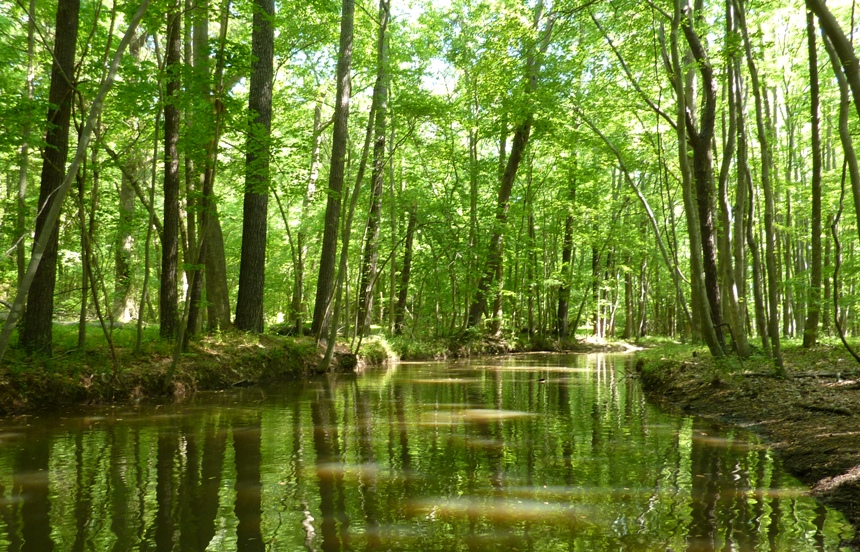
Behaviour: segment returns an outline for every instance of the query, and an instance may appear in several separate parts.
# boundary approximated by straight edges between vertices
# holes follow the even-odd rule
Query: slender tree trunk
[[[769,336],[767,312],[764,294],[764,284],[763,265],[761,259],[761,253],[755,236],[756,232],[755,225],[755,207],[756,203],[754,190],[748,164],[746,135],[739,135],[739,159],[738,175],[747,187],[748,204],[747,213],[748,218],[746,236],[748,246],[752,259],[753,294],[754,298],[756,328],[761,340],[763,351],[767,357],[772,357],[771,341]],[[739,132],[743,132],[740,128],[739,124]]]
[[[348,129],[349,105],[351,86],[350,75],[355,4],[354,0],[343,0],[341,20],[340,41],[337,66],[337,86],[330,168],[324,231],[312,326],[312,333],[318,337],[328,336],[325,325],[334,286],[342,191],[344,178]]]
[[[683,15],[680,0],[675,0],[675,14],[673,19],[671,37],[672,61],[677,101],[677,120],[676,131],[678,135],[679,157],[681,168],[684,203],[688,220],[687,224],[690,243],[690,257],[693,300],[693,318],[694,324],[698,321],[703,336],[713,356],[718,357],[723,355],[722,345],[715,329],[710,311],[710,305],[705,285],[700,228],[696,220],[698,211],[693,196],[692,172],[689,166],[688,153],[687,126],[688,109],[684,73],[681,68],[678,35]]]
[[[779,270],[778,274],[782,274],[781,280],[786,283],[781,294],[782,319],[783,325],[782,336],[794,337],[793,311],[794,305],[794,287],[791,283],[793,278],[792,269],[792,257],[793,243],[789,232],[778,232],[777,237],[777,250],[776,255],[778,264],[781,257],[784,270]],[[785,205],[785,218],[775,214],[775,223],[779,226],[790,229],[793,223],[791,195],[787,192],[785,201],[780,201],[779,192],[774,192],[774,204]]]
[[[838,58],[847,84],[853,96],[855,108],[860,116],[860,65],[854,48],[837,21],[825,4],[825,0],[807,0],[806,5],[807,9],[813,11],[818,18],[824,33],[831,43],[832,49]],[[836,63],[833,68],[836,69]]]
[[[560,338],[564,338],[568,337],[569,329],[569,312],[570,290],[573,277],[572,257],[573,247],[573,231],[574,223],[573,214],[569,211],[573,208],[571,204],[565,219],[564,234],[562,250],[562,265],[561,269],[562,283],[559,289],[557,316],[557,332]],[[569,194],[571,203],[575,203],[576,180],[571,181]]]
[[[469,199],[470,203],[469,212],[469,237],[467,259],[467,267],[468,273],[466,290],[464,294],[466,312],[463,319],[468,325],[468,306],[477,287],[475,276],[479,271],[478,242],[478,200],[480,171],[478,161],[478,133],[476,120],[473,124],[474,128],[469,132]],[[477,95],[474,102],[475,117],[477,120]]]
[[[390,161],[388,165],[389,174],[390,242],[392,252],[396,249],[399,242],[398,235],[399,230],[397,213],[399,198],[403,189],[403,170],[401,165],[399,178],[395,182],[395,172],[393,156],[396,132],[394,114],[392,112],[390,137],[388,143]],[[396,258],[392,257],[389,268],[388,277],[388,321],[389,333],[394,331],[396,299],[396,275],[397,271]],[[457,321],[456,309],[452,307],[451,323],[453,328]]]
[[[214,123],[208,103],[210,99],[208,36],[208,1],[184,0],[184,60],[186,77],[185,94],[189,99],[186,103],[184,114],[185,137],[184,153],[187,242],[185,249],[191,262],[186,263],[185,273],[190,285],[190,299],[186,329],[183,337],[186,342],[201,330],[200,316],[203,292],[204,268],[200,259],[205,257],[206,242],[202,233],[198,239],[198,230],[202,232],[207,215],[202,207],[208,162],[207,145],[213,133]]]
[[[132,258],[134,250],[134,221],[135,193],[133,181],[137,177],[141,167],[141,160],[136,149],[125,162],[120,185],[118,203],[118,216],[116,236],[114,240],[114,292],[112,308],[112,320],[124,324],[130,322],[134,316],[134,302],[132,286]],[[135,63],[139,62],[140,56],[140,39],[135,38],[130,45],[129,52]]]
[[[180,92],[181,20],[178,2],[174,0],[168,9],[165,66],[167,78],[164,112],[164,157],[163,210],[162,261],[160,295],[160,334],[163,339],[176,340],[179,325],[177,280],[179,263],[178,247],[179,235],[179,161],[178,144],[180,116],[176,103]]]
[[[25,235],[27,231],[26,224],[26,201],[28,181],[29,152],[31,136],[31,128],[29,122],[25,122],[23,130],[23,141],[19,154],[19,169],[16,208],[16,245],[17,283],[21,285],[26,269],[26,244]],[[27,75],[26,96],[28,100],[32,101],[34,97],[35,63],[35,0],[30,0],[28,10]]]
[[[528,237],[527,241],[528,247],[526,258],[526,285],[525,287],[528,298],[527,302],[528,318],[528,326],[529,338],[532,339],[535,335],[537,330],[536,323],[536,308],[539,308],[539,290],[535,280],[535,272],[537,261],[535,249],[536,245],[535,219],[531,200],[529,200],[529,211],[527,219],[528,233]]]
[[[774,214],[775,210],[772,186],[770,174],[772,161],[763,105],[763,96],[747,30],[743,0],[736,0],[739,27],[743,36],[744,44],[756,108],[757,127],[762,159],[761,174],[762,186],[765,197],[765,209],[764,220],[766,239],[766,263],[768,283],[768,302],[769,310],[768,331],[778,375],[785,376],[785,370],[780,346],[778,298],[778,272],[775,248]]]
[[[307,247],[305,242],[306,234],[306,220],[311,201],[316,192],[319,173],[319,159],[321,146],[322,128],[321,116],[322,110],[322,95],[319,96],[314,112],[314,121],[310,169],[306,191],[302,202],[301,213],[296,246],[297,252],[296,265],[294,269],[294,287],[291,302],[291,311],[294,317],[296,335],[302,336],[304,320],[304,266]]]
[[[123,175],[119,191],[117,233],[114,242],[115,279],[114,290],[113,311],[112,318],[119,323],[127,323],[134,317],[134,302],[132,292],[132,258],[134,247],[134,215],[135,197],[134,190],[128,178]],[[127,168],[130,174],[137,174],[139,166],[138,158],[135,156],[129,159]]]
[[[828,276],[823,278],[823,295],[821,329],[825,335],[830,335],[830,323],[832,318],[831,313],[831,278]],[[831,240],[828,235],[825,240],[823,260],[823,270],[826,275],[832,273],[831,258]],[[833,216],[832,214],[828,222],[828,228],[833,224]]]
[[[415,231],[417,227],[417,204],[413,202],[410,211],[409,222],[407,228],[406,240],[404,249],[403,266],[401,273],[400,285],[398,293],[398,300],[395,312],[395,335],[402,335],[405,321],[406,305],[408,294],[410,280],[414,238]]]
[[[144,312],[149,292],[150,265],[151,261],[150,252],[153,226],[156,218],[154,209],[149,209],[144,246],[144,272],[141,287],[140,301],[137,314],[137,323],[135,345],[134,351],[138,354],[141,350],[143,334],[144,318]],[[153,132],[153,148],[151,162],[151,180],[149,194],[149,203],[151,207],[155,201],[156,178],[158,159],[159,131],[161,124],[161,112],[159,111],[156,116]]]
[[[808,309],[808,314],[805,325],[803,347],[813,347],[817,340],[821,303],[822,267],[822,246],[821,242],[822,226],[822,160],[820,126],[820,106],[816,38],[816,31],[813,14],[807,11],[807,28],[809,55],[810,83],[812,161],[812,207],[811,242],[812,252],[811,285],[809,290]]]
[[[684,118],[688,128],[687,136],[693,151],[693,175],[696,188],[695,195],[697,210],[704,282],[710,313],[710,320],[719,343],[723,347],[722,320],[714,225],[714,183],[712,147],[716,116],[716,83],[711,65],[706,52],[693,26],[692,15],[682,16],[681,27],[701,75],[701,91],[703,95],[698,132],[689,118]],[[709,323],[703,317],[703,324]]]
[[[45,239],[42,234],[46,226],[46,219],[65,176],[74,82],[74,62],[78,30],[79,0],[59,0],[56,16],[56,28],[49,98],[50,106],[47,116],[48,125],[41,177],[39,207],[35,228],[35,242]],[[33,293],[29,295],[21,342],[27,352],[40,352],[50,356],[51,352],[53,315],[59,231],[58,225],[49,229],[45,249],[32,283]]]
[[[829,37],[825,35],[823,41],[836,77],[840,92],[839,124],[838,129],[848,170],[854,202],[858,233],[860,233],[860,169],[853,143],[853,137],[849,128],[850,102],[848,80],[841,66],[839,57]]]
[[[253,60],[249,96],[249,114],[252,118],[247,144],[242,247],[236,317],[235,322],[238,329],[255,332],[263,332],[263,306],[264,294],[269,176],[270,144],[272,105],[274,28],[274,0],[256,0],[253,20],[252,53]]]
[[[88,274],[90,270],[91,257],[88,253],[87,244],[87,229],[85,209],[85,192],[87,165],[85,161],[76,176],[77,190],[77,216],[80,235],[81,261],[81,276],[80,305],[78,325],[78,348],[83,350],[86,344],[87,322],[87,316],[89,308],[88,300],[90,291]]]
[[[722,296],[725,314],[732,332],[733,341],[739,356],[743,358],[749,356],[750,352],[744,320],[744,313],[741,306],[737,273],[733,264],[733,253],[738,250],[732,245],[738,241],[743,243],[744,237],[741,224],[741,233],[737,233],[737,225],[733,228],[731,220],[732,212],[729,196],[729,179],[731,171],[731,161],[736,149],[737,129],[737,112],[739,107],[736,101],[735,87],[736,83],[735,70],[737,62],[736,56],[732,55],[726,62],[727,73],[726,77],[729,109],[723,156],[719,177],[720,219],[720,233],[718,250],[723,291]],[[726,0],[726,37],[731,36],[734,31],[734,14],[731,0]],[[746,206],[741,202],[741,208],[735,215],[735,219],[743,219],[741,214]],[[740,280],[742,287],[744,281]]]
[[[499,276],[503,270],[503,242],[506,229],[511,194],[519,166],[528,143],[534,116],[533,111],[529,107],[525,117],[515,130],[510,152],[500,184],[496,209],[494,226],[490,239],[486,264],[468,314],[468,327],[480,325],[487,303],[487,297],[494,285],[499,286]],[[539,43],[534,45],[526,64],[526,97],[535,94],[543,56],[549,46],[554,20],[550,17],[541,31]],[[539,1],[535,9],[535,29],[537,29],[543,14],[543,2]],[[498,289],[496,295],[502,292]]]
[[[592,301],[594,309],[592,320],[592,332],[595,337],[601,338],[600,327],[600,290],[602,282],[600,276],[600,253],[597,247],[592,245],[591,268],[591,285]]]
[[[200,124],[203,118],[198,116],[195,108],[201,94],[200,72],[194,57],[194,21],[197,10],[193,0],[183,0],[183,69],[185,73],[184,96],[190,97],[190,101],[186,100],[182,114],[183,140],[182,155],[184,166],[184,188],[181,192],[185,200],[185,216],[180,218],[185,222],[187,240],[185,247],[187,258],[192,260],[185,265],[186,280],[193,283],[195,273],[201,270],[191,266],[191,262],[196,264],[196,256],[193,252],[196,246],[199,217],[196,205],[200,190],[196,187],[195,168],[201,166],[206,162],[198,162],[198,155],[200,136],[208,136],[207,132],[195,127],[195,123]],[[195,320],[190,322],[195,324],[195,328],[188,333],[196,333],[199,326]]]
[[[621,338],[627,340],[633,339],[634,335],[635,316],[633,278],[632,270],[630,270],[632,258],[628,253],[626,264],[628,268],[624,274],[624,294],[625,320],[624,331]]]
[[[373,93],[377,98],[379,107],[376,113],[369,209],[365,233],[365,244],[361,270],[361,279],[359,287],[357,327],[356,331],[359,336],[366,335],[372,319],[374,286],[376,279],[380,223],[386,156],[386,128],[388,85],[387,68],[387,28],[389,16],[389,0],[379,0],[379,32],[377,50],[377,78]]]
[[[201,220],[201,227],[205,227],[205,250],[204,261],[197,264],[205,264],[205,280],[207,303],[208,329],[225,329],[231,327],[231,313],[224,243],[214,186],[218,163],[219,144],[226,112],[222,98],[226,93],[224,81],[224,72],[226,63],[227,31],[229,21],[231,0],[224,0],[220,17],[219,44],[215,68],[214,129],[212,138],[207,149],[207,157],[201,201],[201,211],[207,218],[205,222]]]
[[[730,99],[730,109],[734,109],[737,157],[734,214],[734,237],[732,250],[734,263],[734,281],[736,285],[738,303],[744,307],[740,307],[738,311],[743,321],[746,313],[747,277],[746,247],[747,223],[751,223],[747,213],[747,205],[748,185],[745,173],[741,166],[741,148],[743,148],[743,161],[746,165],[747,154],[746,135],[744,113],[744,105],[742,97],[740,70],[740,61],[736,56],[733,60],[733,68],[730,73],[733,84],[729,87]],[[731,4],[732,0],[726,2]]]
[[[648,289],[647,266],[647,261],[644,257],[640,265],[639,284],[639,298],[637,308],[637,332],[636,337],[639,338],[645,337],[647,333],[647,301]],[[690,322],[689,317],[686,322]]]

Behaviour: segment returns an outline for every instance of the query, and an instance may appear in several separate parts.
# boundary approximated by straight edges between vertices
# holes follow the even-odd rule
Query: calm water
[[[191,404],[90,410],[77,416],[18,418],[0,426],[0,550],[286,550],[495,550],[656,551],[839,550],[839,540],[853,534],[840,515],[817,504],[774,462],[773,454],[746,435],[718,430],[700,421],[666,415],[646,403],[635,379],[627,378],[627,357],[532,355],[469,362],[400,364],[359,376],[338,376],[279,388],[198,395]]]

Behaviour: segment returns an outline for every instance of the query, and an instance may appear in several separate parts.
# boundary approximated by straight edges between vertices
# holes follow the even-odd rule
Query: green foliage
[[[388,361],[397,359],[398,356],[387,339],[381,336],[372,336],[362,341],[358,355],[368,366],[378,366],[383,364]]]
[[[437,360],[446,358],[450,354],[447,341],[438,339],[434,340],[428,339],[417,339],[412,337],[398,336],[394,336],[386,339],[391,349],[399,359],[405,361],[428,360]]]
[[[451,348],[471,352],[554,345],[560,298],[567,292],[569,324],[578,319],[578,338],[590,335],[597,310],[608,323],[606,338],[622,334],[629,310],[648,336],[665,334],[676,340],[693,338],[634,184],[654,211],[657,226],[689,300],[689,236],[682,200],[677,135],[667,119],[675,120],[674,89],[662,55],[669,23],[660,12],[637,2],[596,3],[580,10],[563,3],[551,7],[554,26],[533,93],[526,96],[526,69],[539,37],[533,3],[511,0],[457,0],[442,4],[426,1],[393,6],[389,52],[388,138],[373,324],[390,334],[401,281],[408,215],[414,204],[418,215],[406,304],[405,338],[389,338],[398,356],[427,358],[446,354],[445,336],[460,336]],[[320,0],[281,4],[276,15],[274,109],[265,301],[265,323],[291,325],[299,255],[304,261],[302,310],[307,314],[315,290],[329,162],[340,2]],[[162,110],[164,31],[168,3],[156,2],[145,17],[137,56],[127,55],[100,122],[99,135],[82,173],[83,189],[66,207],[60,237],[60,264],[55,300],[57,321],[75,322],[81,309],[82,247],[75,201],[82,201],[92,232],[99,304],[107,312],[116,292],[115,248],[120,229],[119,200],[124,168],[131,171],[140,189],[131,218],[131,289],[135,306],[142,295],[148,215],[141,202],[155,185],[153,205],[161,217],[163,160],[156,120]],[[181,67],[182,91],[176,103],[184,115],[180,141],[184,242],[181,265],[190,266],[191,235],[199,236],[200,179],[216,128],[220,128],[213,200],[218,208],[231,306],[235,306],[241,238],[253,2],[232,2],[223,52],[223,91],[215,98],[215,69],[220,53],[220,2],[208,2],[208,34],[203,41],[204,67]],[[781,297],[793,321],[785,330],[796,336],[809,294],[809,130],[805,34],[801,12],[783,3],[752,3],[748,21],[773,111]],[[8,183],[0,200],[0,237],[7,252],[17,238],[15,184],[22,142],[31,143],[24,217],[29,230],[34,219],[50,60],[50,39],[36,46],[34,99],[27,98],[26,18],[20,4],[0,2],[0,165]],[[501,329],[488,338],[483,328],[467,328],[465,315],[485,265],[491,232],[496,229],[498,188],[516,128],[528,113],[535,114],[530,138],[507,209],[502,268],[484,317],[488,317],[496,294],[501,298]],[[359,4],[354,49],[347,186],[350,190],[358,172],[376,67],[376,3]],[[118,10],[111,29],[112,5],[95,2],[82,10],[77,81],[82,107],[87,108],[129,14]],[[821,68],[825,136],[824,220],[836,213],[842,176],[837,128],[838,94],[825,63]],[[719,88],[718,113],[727,113],[725,62],[742,52],[739,34],[724,35],[724,4],[707,4],[696,24],[715,70]],[[857,331],[857,229],[850,192],[840,227],[844,245],[840,303],[851,331]],[[369,208],[368,171],[359,192],[344,290],[347,308],[339,325],[351,334],[357,300],[363,229]],[[757,215],[751,222],[758,237],[761,225],[760,168],[751,99],[744,108]],[[147,323],[156,324],[161,250],[157,234],[150,241],[148,304],[138,307]],[[11,300],[17,275],[13,256],[0,260],[0,297]],[[737,154],[728,178],[732,217],[746,216],[737,202]],[[314,108],[322,104],[319,163],[312,169]],[[738,287],[753,328],[751,269]],[[725,152],[728,120],[717,120],[715,168]],[[38,4],[35,16],[40,29],[50,26],[56,4]],[[76,334],[58,329],[57,347],[68,351],[76,342]],[[86,350],[104,347],[100,330],[89,328]],[[365,340],[371,358],[381,358],[380,343]],[[562,261],[567,226],[571,240],[570,262]],[[608,145],[577,114],[585,114],[606,137]],[[114,332],[119,342],[134,332],[124,327]],[[850,21],[845,7],[834,7],[837,17]],[[163,347],[147,333],[144,347]],[[91,296],[86,317],[96,318]]]

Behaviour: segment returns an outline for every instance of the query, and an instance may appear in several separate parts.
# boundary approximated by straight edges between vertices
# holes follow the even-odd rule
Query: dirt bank
[[[783,380],[774,377],[764,361],[751,360],[743,368],[735,361],[718,367],[708,355],[691,356],[684,360],[655,358],[651,355],[636,364],[647,395],[667,409],[716,419],[753,430],[767,440],[780,456],[786,470],[811,487],[813,495],[825,504],[843,512],[857,530],[852,546],[860,550],[860,374],[859,367],[847,353],[836,347],[820,347],[809,351],[798,348],[786,351],[785,359],[789,377]]]
[[[133,352],[131,348],[115,347],[117,364],[105,348],[83,351],[70,349],[55,351],[53,358],[40,360],[20,355],[8,357],[0,371],[0,416],[42,410],[51,410],[79,404],[126,402],[169,397],[181,400],[199,390],[211,390],[302,378],[314,373],[322,354],[312,339],[234,333],[227,335],[207,337],[192,344],[170,374],[173,361],[172,346],[162,344],[140,352]],[[354,365],[355,356],[338,352],[334,361],[338,368],[349,369]]]

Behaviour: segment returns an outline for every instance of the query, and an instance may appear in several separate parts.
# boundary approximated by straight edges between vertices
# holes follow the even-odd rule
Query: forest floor
[[[686,351],[684,359],[674,355],[661,355],[659,349],[644,354],[636,364],[647,395],[667,409],[710,418],[752,430],[763,437],[779,455],[786,470],[811,487],[813,496],[829,506],[841,511],[857,529],[852,546],[860,550],[860,366],[842,346],[833,344],[804,349],[798,346],[784,349],[784,356],[788,377],[783,380],[774,376],[772,366],[765,358],[751,358],[742,363],[736,358],[716,362],[708,353]]]

